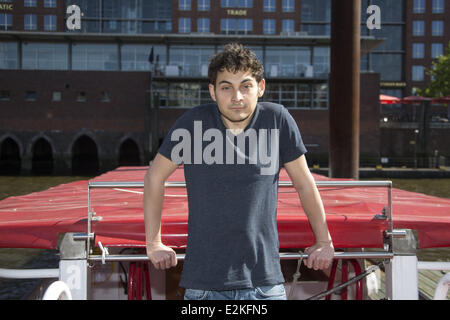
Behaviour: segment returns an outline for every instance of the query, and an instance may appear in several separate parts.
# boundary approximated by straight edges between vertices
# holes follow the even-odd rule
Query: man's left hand
[[[334,248],[332,242],[317,242],[312,246],[305,249],[305,251],[308,255],[308,259],[305,260],[305,265],[309,268],[316,270],[324,270],[329,268],[333,259],[334,255]]]

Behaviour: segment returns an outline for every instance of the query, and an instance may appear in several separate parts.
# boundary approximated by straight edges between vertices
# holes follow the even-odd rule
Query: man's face
[[[252,75],[250,71],[240,71],[233,73],[226,70],[218,72],[215,87],[211,83],[209,86],[210,95],[215,102],[217,102],[221,115],[226,127],[231,128],[237,128],[244,129],[249,122],[254,111],[259,97],[262,97],[265,87],[265,80],[263,79],[258,83]]]

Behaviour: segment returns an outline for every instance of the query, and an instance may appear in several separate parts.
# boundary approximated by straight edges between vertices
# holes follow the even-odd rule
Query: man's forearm
[[[160,183],[153,180],[146,176],[144,183],[144,192],[143,201],[144,217],[146,240],[147,247],[149,244],[161,243],[161,215],[163,203],[164,193],[164,183]]]
[[[313,181],[313,185],[308,188],[304,188],[298,192],[300,197],[303,208],[308,218],[309,222],[311,226],[317,242],[331,242],[331,237],[327,226],[325,213],[322,201],[318,190]]]

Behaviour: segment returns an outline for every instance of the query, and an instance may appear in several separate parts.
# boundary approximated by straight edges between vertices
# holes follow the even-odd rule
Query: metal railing
[[[92,188],[144,188],[144,182],[100,182],[92,181],[88,183],[88,214],[87,235],[74,236],[80,239],[87,238],[87,246],[88,260],[95,261],[101,261],[104,263],[107,261],[148,261],[147,255],[110,255],[101,245],[102,255],[94,255],[90,254],[90,243],[94,238],[91,221],[95,218],[95,213],[91,209],[91,197],[90,193]],[[383,212],[383,216],[387,221],[388,225],[385,235],[389,238],[403,236],[404,233],[393,231],[392,206],[392,181],[316,181],[316,187],[323,187],[355,188],[360,187],[385,187],[388,189],[387,198],[388,203],[386,208]],[[335,252],[335,259],[351,259],[360,258],[367,259],[371,258],[376,259],[389,259],[393,257],[392,251],[381,251],[379,252]],[[306,253],[280,253],[280,259],[291,259],[308,258]],[[166,181],[164,187],[173,188],[185,188],[187,184],[183,181]],[[279,187],[293,187],[292,181],[279,181]],[[177,259],[184,260],[184,254],[177,254]],[[389,250],[393,247],[389,245]]]

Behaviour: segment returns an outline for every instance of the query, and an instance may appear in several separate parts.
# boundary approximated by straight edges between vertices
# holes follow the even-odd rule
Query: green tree
[[[450,41],[444,55],[442,55],[436,60],[432,62],[432,68],[430,69],[426,68],[427,75],[431,75],[433,80],[428,84],[428,86],[422,89],[417,89],[418,95],[435,98],[438,97],[444,97],[450,95]]]

